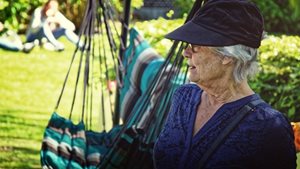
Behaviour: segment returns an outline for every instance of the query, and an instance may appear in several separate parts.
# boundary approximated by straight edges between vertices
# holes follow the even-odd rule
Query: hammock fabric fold
[[[86,164],[85,156],[86,146],[86,138],[84,132],[84,124],[80,123],[76,125],[70,121],[61,117],[55,113],[53,113],[45,132],[43,142],[42,141],[41,162],[43,167],[47,166],[47,167],[51,166],[53,168],[80,168]]]
[[[73,124],[73,122],[60,116],[54,112],[52,116],[44,133],[44,138],[42,142],[41,159],[41,163],[43,168],[63,169],[65,168],[84,169],[91,169],[95,168],[101,162],[103,157],[111,147],[112,143],[114,139],[118,134],[122,126],[116,126],[108,132],[103,132],[85,131],[85,127],[82,121],[77,124]]]
[[[139,33],[136,29],[132,28],[129,32],[129,46],[126,48],[124,57],[122,61],[124,66],[123,82],[123,86],[120,87],[120,110],[121,118],[125,121],[127,120],[129,115],[136,103],[140,96],[144,94],[153,80],[153,79],[158,72],[159,68],[161,67],[165,60],[160,56],[156,52],[149,44]]]

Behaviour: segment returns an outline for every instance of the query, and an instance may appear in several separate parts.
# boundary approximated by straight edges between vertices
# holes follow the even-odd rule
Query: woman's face
[[[188,59],[189,71],[189,78],[191,81],[196,83],[200,85],[207,83],[215,82],[217,80],[221,78],[224,73],[223,68],[222,60],[221,56],[207,47],[195,45],[189,45],[184,51],[183,53],[184,57]]]
[[[58,2],[56,1],[50,1],[48,5],[46,7],[46,16],[49,16],[47,17],[52,16],[53,16],[57,13],[58,9]]]

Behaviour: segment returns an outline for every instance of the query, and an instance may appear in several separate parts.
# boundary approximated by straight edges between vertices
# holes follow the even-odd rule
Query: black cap
[[[255,48],[258,48],[260,45],[264,28],[264,23],[263,18],[259,10],[256,5],[251,2],[244,0],[208,0],[196,13],[193,18],[182,26],[176,29],[170,33],[165,36],[166,38],[181,41],[187,42],[187,43],[205,46],[225,46],[241,44]]]

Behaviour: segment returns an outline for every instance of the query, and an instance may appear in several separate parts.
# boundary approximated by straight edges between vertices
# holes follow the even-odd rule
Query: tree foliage
[[[275,108],[286,114],[291,120],[296,121],[300,121],[300,105],[298,104],[300,101],[300,92],[299,88],[300,84],[300,36],[290,36],[282,35],[280,36],[271,36],[262,42],[262,46],[260,48],[260,52],[259,59],[261,67],[261,71],[253,82],[252,85],[255,90],[260,94],[262,98],[266,100]]]
[[[42,1],[38,0],[37,1],[27,0],[13,0],[15,1],[7,0],[0,0],[0,21],[4,23],[7,28],[12,29],[24,29],[26,25],[27,21],[30,16],[31,15],[29,15],[32,9],[32,7],[34,7],[38,6],[42,4]]]
[[[112,4],[114,4],[116,10],[120,13],[122,13],[123,12],[125,0],[112,0]],[[142,5],[143,7],[143,0],[131,0],[131,7],[132,9],[136,8],[137,9],[141,7]]]
[[[266,31],[274,33],[296,34],[300,34],[300,0],[252,0],[260,9],[261,10],[265,20],[265,27]],[[181,17],[188,13],[191,9],[195,0],[174,0],[173,4],[176,10],[176,12],[179,12],[178,16]]]
[[[253,0],[261,10],[265,20],[265,27],[266,31],[271,32],[290,34],[300,34],[300,1],[298,0],[266,0],[268,1],[262,0]]]
[[[182,16],[187,15],[192,8],[193,5],[196,0],[174,0],[173,3],[175,10],[176,11],[178,16],[180,17],[184,17]]]

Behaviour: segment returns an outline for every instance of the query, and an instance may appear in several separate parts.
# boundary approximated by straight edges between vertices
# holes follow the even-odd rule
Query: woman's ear
[[[229,57],[224,57],[222,60],[222,64],[225,65],[227,65],[233,62],[233,58]]]

